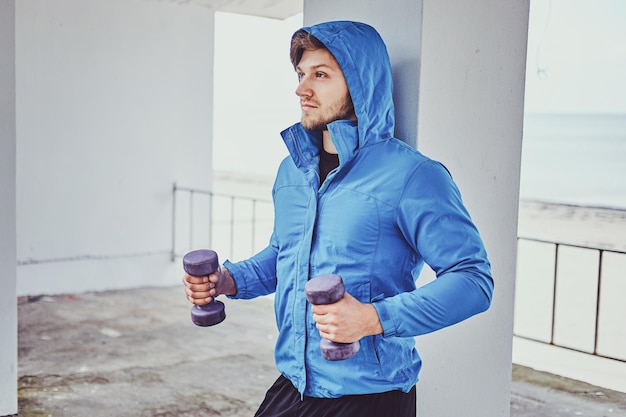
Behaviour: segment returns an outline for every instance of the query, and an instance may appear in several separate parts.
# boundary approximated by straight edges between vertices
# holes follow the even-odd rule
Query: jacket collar
[[[281,135],[284,141],[292,159],[298,168],[306,171],[312,169],[317,170],[319,163],[319,155],[322,144],[321,132],[317,131],[309,131],[303,128],[300,123],[296,123],[282,132]],[[340,166],[345,164],[353,158],[359,148],[359,139],[358,126],[356,121],[346,120],[339,120],[328,125],[330,135],[339,155]]]

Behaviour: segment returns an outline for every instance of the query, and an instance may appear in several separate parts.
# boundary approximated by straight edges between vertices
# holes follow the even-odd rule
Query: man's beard
[[[341,120],[354,118],[354,107],[350,96],[348,92],[342,99],[331,104],[326,108],[317,107],[317,111],[321,110],[321,114],[315,115],[315,118],[307,118],[303,113],[301,123],[304,128],[308,130],[327,130],[327,125],[337,120]]]

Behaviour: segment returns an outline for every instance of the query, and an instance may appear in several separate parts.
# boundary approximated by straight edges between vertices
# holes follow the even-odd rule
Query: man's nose
[[[310,85],[307,80],[304,76],[300,81],[297,88],[295,92],[297,96],[302,97],[310,97],[312,94],[312,90],[310,87]]]

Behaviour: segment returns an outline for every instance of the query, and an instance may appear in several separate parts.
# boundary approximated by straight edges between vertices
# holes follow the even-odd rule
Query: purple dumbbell
[[[193,276],[207,276],[215,272],[219,267],[218,255],[215,251],[204,249],[188,252],[183,258],[183,265],[185,272]],[[223,302],[217,301],[214,297],[211,302],[202,306],[194,305],[191,310],[191,315],[192,321],[195,325],[205,327],[216,325],[224,320],[226,316]]]
[[[315,277],[308,281],[305,287],[305,294],[308,302],[315,305],[323,305],[335,303],[343,297],[345,290],[342,278],[338,275],[334,274],[326,274]],[[320,342],[320,347],[323,357],[328,360],[333,361],[348,359],[356,354],[359,350],[360,345],[358,341],[349,343],[341,343],[335,342],[322,338]]]

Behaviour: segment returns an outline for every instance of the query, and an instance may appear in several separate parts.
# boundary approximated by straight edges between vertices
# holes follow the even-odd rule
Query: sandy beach
[[[529,201],[521,201],[519,209],[518,236],[522,237],[545,240],[576,245],[626,252],[626,210],[557,204]]]

